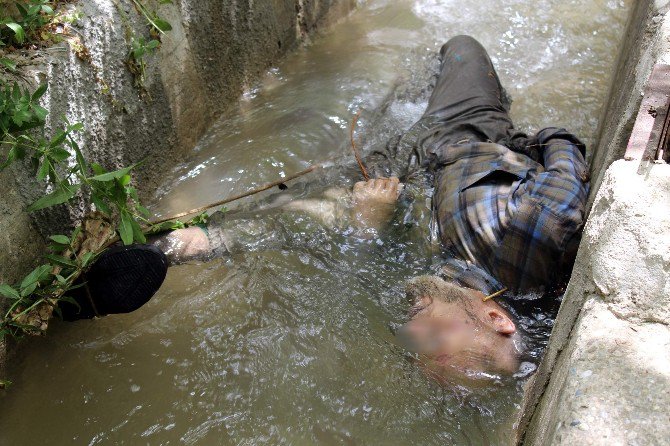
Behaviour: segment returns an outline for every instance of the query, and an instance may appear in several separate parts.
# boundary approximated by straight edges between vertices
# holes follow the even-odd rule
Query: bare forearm
[[[212,257],[212,249],[206,232],[201,228],[197,226],[193,226],[185,229],[180,229],[154,236],[149,239],[149,243],[159,248],[166,256],[170,265],[174,265],[183,263],[194,260],[206,260]]]
[[[290,235],[292,230],[301,236],[296,238],[303,240],[310,233],[322,233],[324,228],[332,230],[341,225],[349,214],[353,215],[353,222],[366,234],[372,236],[376,231],[389,222],[402,187],[397,178],[386,179],[382,178],[356,184],[353,194],[353,209],[350,204],[352,200],[351,193],[342,189],[327,189],[320,198],[295,200],[273,209],[267,209],[256,212],[249,212],[228,214],[216,213],[211,216],[208,232],[197,226],[177,230],[152,237],[149,242],[163,251],[172,266],[194,260],[208,260],[224,252],[239,251],[253,251],[291,244],[293,239]],[[288,214],[300,214],[311,217],[307,219],[291,217],[287,218]]]

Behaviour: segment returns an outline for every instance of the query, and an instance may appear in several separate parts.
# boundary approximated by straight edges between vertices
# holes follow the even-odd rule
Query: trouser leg
[[[442,62],[440,74],[423,118],[431,122],[431,127],[423,139],[423,143],[435,147],[456,143],[462,140],[479,141],[489,141],[499,143],[506,143],[511,139],[526,136],[515,131],[512,121],[508,113],[508,103],[494,67],[486,51],[478,41],[468,36],[458,36],[449,40],[441,49]]]
[[[438,149],[463,141],[476,142],[491,141],[508,147],[513,150],[527,155],[537,160],[536,151],[528,147],[528,138],[524,133],[516,131],[508,113],[509,105],[506,95],[491,61],[485,49],[474,38],[467,36],[458,36],[449,40],[441,49],[441,69],[434,89],[423,117],[397,141],[389,146],[383,156],[386,162],[381,164],[385,168],[373,169],[373,174],[380,176],[397,175],[403,177],[405,173],[414,171],[420,166],[427,166]]]

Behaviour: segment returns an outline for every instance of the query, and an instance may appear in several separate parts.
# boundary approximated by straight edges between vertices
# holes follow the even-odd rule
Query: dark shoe
[[[166,277],[168,265],[167,259],[163,252],[151,245],[115,246],[105,251],[98,259],[86,274],[82,276],[76,284],[84,283],[84,285],[66,294],[75,299],[80,306],[80,309],[72,303],[62,302],[59,305],[64,320],[71,321],[82,319],[90,319],[97,316],[132,312],[144,305],[158,290]]]

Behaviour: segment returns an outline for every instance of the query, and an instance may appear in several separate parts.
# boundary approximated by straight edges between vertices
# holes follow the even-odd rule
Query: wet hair
[[[409,311],[408,317],[413,318],[418,313],[432,303],[434,299],[440,299],[447,303],[461,302],[467,305],[469,294],[468,289],[446,281],[437,276],[420,276],[409,281],[406,286],[406,296],[412,306]],[[427,298],[428,302],[423,302],[423,297]]]
[[[456,283],[445,280],[438,276],[419,276],[409,281],[406,286],[406,296],[411,306],[408,311],[407,315],[410,321],[414,319],[423,310],[433,304],[436,300],[456,305],[462,309],[465,314],[473,324],[472,327],[476,330],[481,328],[490,334],[497,332],[494,328],[483,322],[475,304],[480,300],[473,289],[457,285]],[[481,371],[465,368],[458,373],[470,378],[489,378],[494,377],[498,380],[500,376],[496,360],[496,355],[491,351],[468,348],[451,355],[461,357],[469,364],[478,364],[482,367]],[[524,353],[526,349],[522,338],[516,338],[521,340],[521,352],[515,355],[520,364],[527,357]],[[442,382],[448,385],[458,385],[456,381],[452,383],[442,381],[446,375],[438,373],[434,376]],[[421,360],[427,360],[426,364],[430,363],[431,358]],[[439,314],[431,317],[440,317],[443,315]],[[450,368],[446,366],[439,366],[446,369]],[[461,370],[457,367],[452,370]]]

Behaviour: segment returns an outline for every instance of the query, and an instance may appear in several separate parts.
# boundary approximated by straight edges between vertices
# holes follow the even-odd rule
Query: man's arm
[[[582,184],[587,184],[589,180],[588,169],[583,156],[576,146],[570,142],[562,139],[553,139],[548,141],[547,145],[543,153],[544,165],[546,171],[555,173],[563,177],[570,181],[575,180]]]
[[[199,226],[193,226],[188,228],[175,230],[157,235],[150,238],[148,243],[158,247],[166,256],[170,265],[179,264],[194,260],[208,260],[212,255],[212,249],[209,238],[205,230]]]
[[[588,168],[584,157],[585,153],[585,147],[578,138],[563,129],[549,128],[538,133],[537,138],[541,145],[541,152],[545,173],[539,176],[536,187],[540,195],[545,195],[543,202],[548,205],[564,219],[572,221],[576,226],[581,227],[583,223],[585,206],[589,190],[589,179]]]
[[[396,177],[377,179],[356,183],[352,194],[340,189],[329,189],[319,198],[294,200],[280,206],[255,212],[251,211],[230,214],[214,213],[206,230],[197,226],[177,230],[155,236],[149,242],[163,251],[171,265],[183,263],[194,260],[206,260],[227,253],[267,249],[277,246],[291,244],[293,240],[308,243],[321,235],[325,229],[331,229],[346,220],[362,230],[361,236],[366,237],[374,236],[390,219],[403,186]]]
[[[535,138],[543,160],[542,164],[547,171],[566,177],[569,180],[576,179],[583,183],[588,183],[589,178],[588,171],[588,167],[585,160],[585,146],[576,136],[561,128],[546,128],[537,133]]]

